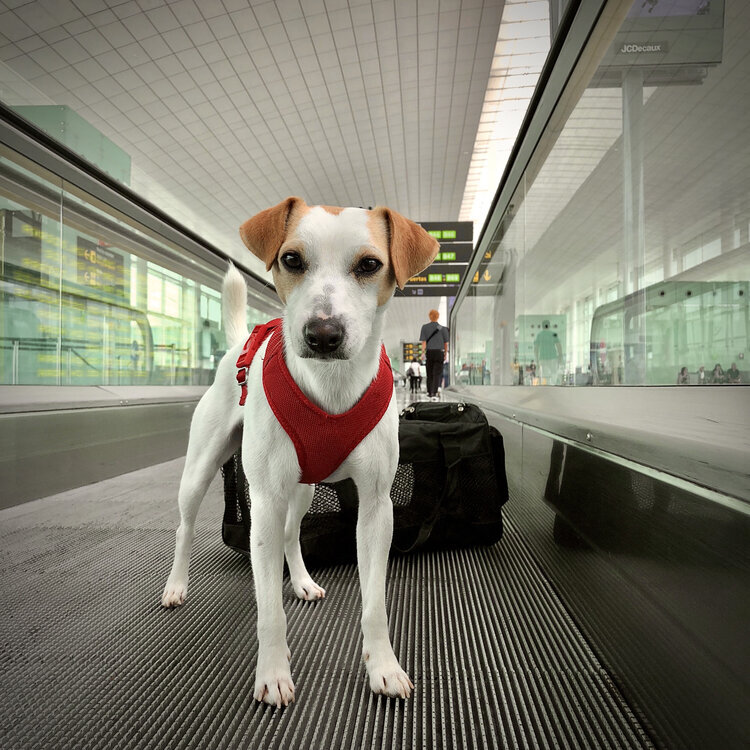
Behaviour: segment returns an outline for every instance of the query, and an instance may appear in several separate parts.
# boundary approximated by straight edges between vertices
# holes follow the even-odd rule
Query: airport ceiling
[[[243,252],[236,229],[244,219],[290,195],[300,195],[310,203],[365,206],[387,205],[418,221],[458,220],[491,74],[503,9],[515,0],[279,0],[275,2],[237,0],[0,0],[0,46],[2,99],[9,105],[66,105],[132,157],[130,187],[199,234],[233,255]],[[249,266],[262,273],[261,266],[242,256]]]

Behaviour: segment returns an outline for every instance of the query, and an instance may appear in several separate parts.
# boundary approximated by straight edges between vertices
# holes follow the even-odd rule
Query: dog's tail
[[[223,281],[222,288],[222,309],[227,346],[231,348],[247,339],[249,334],[247,324],[246,312],[247,304],[247,288],[244,278],[231,262]]]

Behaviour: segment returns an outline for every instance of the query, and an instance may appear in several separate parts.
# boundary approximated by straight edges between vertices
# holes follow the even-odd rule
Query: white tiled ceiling
[[[8,104],[66,104],[130,155],[133,163],[131,187],[198,233],[249,264],[236,234],[243,219],[293,193],[312,203],[367,206],[385,204],[418,221],[457,220],[460,209],[501,20],[504,0],[281,0],[272,3],[245,0],[0,0],[0,46],[2,99]]]

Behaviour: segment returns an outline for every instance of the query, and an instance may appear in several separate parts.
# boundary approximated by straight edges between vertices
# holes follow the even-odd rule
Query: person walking
[[[449,329],[438,323],[439,312],[434,309],[429,311],[430,322],[423,325],[420,334],[420,340],[422,347],[422,358],[426,360],[426,385],[428,397],[433,400],[437,400],[437,394],[442,377],[443,363],[447,360],[449,336]]]
[[[558,374],[563,362],[563,351],[558,334],[550,329],[550,320],[543,320],[542,329],[536,336],[534,342],[535,357],[540,366],[541,376],[546,379],[547,384],[558,385]]]
[[[421,380],[419,363],[416,358],[413,358],[407,369],[407,375],[409,379],[411,394],[416,395],[419,391],[419,387]]]

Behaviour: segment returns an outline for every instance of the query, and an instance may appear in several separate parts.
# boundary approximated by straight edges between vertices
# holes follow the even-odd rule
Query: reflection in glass
[[[641,3],[626,7],[602,35],[598,53],[586,50],[553,116],[554,125],[544,134],[493,236],[483,239],[472,285],[456,309],[456,382],[501,385],[631,385],[728,384],[749,383],[747,293],[750,280],[750,154],[747,137],[746,101],[750,100],[750,50],[746,43],[748,20],[742,1]],[[481,381],[464,375],[481,357],[488,365]]]
[[[0,385],[147,385],[209,384],[226,347],[221,320],[219,277],[207,284],[164,266],[158,259],[175,257],[176,252],[92,205],[85,197],[64,191],[51,175],[37,176],[5,158],[0,161]],[[267,315],[250,308],[249,325],[259,322]]]

